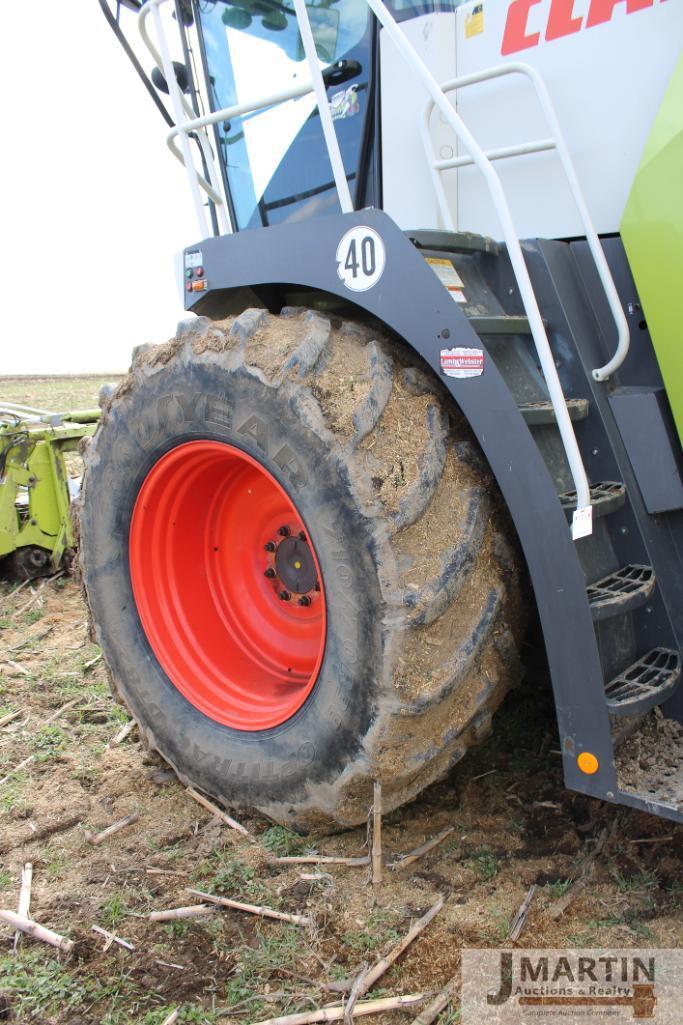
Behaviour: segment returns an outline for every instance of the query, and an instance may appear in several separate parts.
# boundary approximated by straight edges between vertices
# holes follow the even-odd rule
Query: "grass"
[[[44,1021],[46,1017],[60,1014],[60,1020],[70,1020],[73,1010],[83,1008],[84,1012],[102,1004],[102,1010],[96,1019],[100,1025],[125,1025],[143,1020],[164,1022],[157,1009],[151,1009],[150,1004],[158,1002],[158,994],[146,987],[139,986],[134,979],[132,967],[119,967],[113,961],[111,973],[100,969],[92,975],[85,965],[63,964],[55,954],[22,946],[18,957],[0,957],[0,988],[10,997],[13,1017],[17,1022]],[[183,1020],[203,1021],[208,1019],[187,1018]],[[149,1013],[149,1018],[142,1015]]]
[[[291,856],[301,854],[306,848],[311,846],[311,838],[303,838],[285,827],[280,825],[272,825],[262,835],[260,839],[263,846],[271,853],[277,856]]]
[[[572,884],[572,880],[569,878],[565,879],[557,880],[555,882],[546,884],[543,888],[546,894],[552,901],[557,900],[564,896],[568,891]]]
[[[250,901],[263,901],[267,895],[270,906],[277,908],[283,903],[280,897],[268,893],[268,889],[260,879],[256,878],[255,870],[234,855],[230,848],[218,848],[211,852],[209,859],[200,865],[195,874],[196,880],[201,882],[203,888],[220,895],[246,898]]]
[[[3,397],[7,402],[15,402],[53,411],[66,411],[70,409],[97,408],[100,388],[105,384],[116,383],[121,379],[121,375],[110,375],[109,377],[99,376],[30,377],[0,378]]]
[[[23,789],[28,780],[28,776],[24,771],[13,775],[11,779],[4,784],[0,793],[0,813],[8,813],[29,807],[24,795]]]
[[[390,916],[388,912],[380,908],[375,908],[370,914],[364,927],[354,930],[349,930],[343,933],[342,940],[345,946],[355,954],[363,954],[375,950],[389,942],[396,942],[399,938],[399,932],[389,924]]]
[[[655,871],[641,871],[629,876],[626,876],[615,870],[611,874],[617,885],[618,892],[627,893],[634,893],[647,891],[659,887],[659,882],[658,873]]]
[[[75,986],[73,973],[67,970],[58,959],[39,951],[22,949],[21,956],[0,958],[0,978],[5,989],[12,996],[12,1006],[18,1021],[33,1019],[61,1008],[72,1009],[82,1004],[91,993],[90,985]]]
[[[47,761],[60,755],[65,749],[67,742],[67,738],[64,732],[59,726],[52,724],[48,724],[38,728],[32,739],[32,749],[38,761]]]
[[[302,939],[301,932],[296,926],[268,926],[256,927],[256,946],[244,946],[239,950],[233,974],[226,984],[224,997],[229,1007],[246,1002],[249,1006],[249,1019],[257,1018],[265,1012],[268,1004],[260,998],[274,974],[278,974],[277,989],[287,991],[293,987],[300,988],[300,981],[294,977],[290,980],[287,976],[300,959]]]
[[[113,893],[102,905],[100,911],[102,920],[109,928],[114,929],[121,920],[126,915],[128,908],[125,899],[120,893]]]
[[[488,848],[483,848],[467,862],[467,866],[473,870],[481,881],[488,881],[494,878],[499,872],[499,861]]]

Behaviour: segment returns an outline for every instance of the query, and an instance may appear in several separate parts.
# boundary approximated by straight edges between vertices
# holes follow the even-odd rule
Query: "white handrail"
[[[298,26],[315,91],[321,124],[337,190],[342,212],[352,212],[354,208],[343,164],[340,147],[334,127],[325,85],[317,55],[314,39],[305,0],[294,0]]]
[[[592,376],[597,381],[606,381],[623,363],[630,348],[630,335],[628,323],[598,236],[593,224],[574,165],[544,80],[534,67],[520,62],[511,62],[503,65],[460,77],[442,84],[441,88],[444,94],[464,87],[510,74],[521,74],[528,78],[533,85],[547,123],[581,221],[588,244],[617,329],[617,348],[611,359],[603,366],[592,370]],[[427,131],[425,135],[425,117],[422,123],[423,143],[428,146],[427,155],[431,153],[430,168],[434,165],[433,152],[429,135],[429,118],[435,103],[431,99],[425,110]],[[442,212],[441,201],[446,196],[442,186],[437,195]]]
[[[138,26],[142,39],[153,58],[158,69],[163,75],[169,90],[182,152],[182,163],[186,166],[201,238],[210,234],[200,190],[204,189],[213,201],[223,233],[232,233],[233,227],[221,191],[221,184],[207,132],[198,131],[197,135],[209,176],[210,183],[197,171],[191,153],[188,132],[185,128],[188,120],[195,118],[195,112],[179,88],[164,33],[159,8],[166,0],[147,0],[138,14]],[[156,35],[160,49],[156,48],[147,31],[146,20],[151,12],[153,16]]]
[[[303,96],[314,91],[313,84],[309,82],[301,84],[284,91],[256,100],[243,102],[199,117],[194,117],[181,125],[177,125],[167,134],[167,144],[172,153],[184,165],[184,157],[174,141],[181,132],[188,133],[204,128],[222,121],[228,121],[235,117],[273,106],[283,102]],[[211,186],[202,175],[198,175],[199,184],[213,200],[216,194]]]
[[[545,379],[577,494],[577,508],[584,508],[590,505],[590,488],[564,395],[520,244],[500,179],[485,153],[446,97],[443,89],[422,61],[411,44],[381,0],[367,0],[368,4],[397,48],[425,86],[433,102],[461,140],[484,177],[501,224],[509,255]]]
[[[555,148],[554,139],[543,139],[537,141],[497,148],[493,150],[486,151],[486,158],[491,161],[510,158],[516,156],[548,151]],[[434,160],[434,167],[439,171],[457,168],[474,164],[474,160],[468,154],[459,157]]]

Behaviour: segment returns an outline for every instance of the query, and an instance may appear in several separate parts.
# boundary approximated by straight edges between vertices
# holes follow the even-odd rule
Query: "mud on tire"
[[[285,309],[279,317],[254,309],[221,323],[200,319],[181,324],[175,340],[137,353],[129,376],[106,402],[101,423],[88,451],[80,523],[82,573],[96,640],[103,649],[115,695],[129,707],[146,741],[172,765],[180,777],[230,807],[252,807],[299,829],[358,824],[366,818],[374,779],[382,782],[385,811],[401,805],[441,776],[490,730],[492,714],[519,673],[518,646],[522,624],[519,570],[495,488],[464,423],[436,379],[411,363],[412,355],[368,326],[330,319],[311,311]],[[136,496],[151,467],[171,448],[196,438],[227,442],[257,459],[285,489],[301,513],[318,556],[327,601],[327,640],[316,686],[302,707],[282,725],[250,733],[219,724],[193,707],[165,675],[143,631],[131,588],[128,548],[129,527]]]

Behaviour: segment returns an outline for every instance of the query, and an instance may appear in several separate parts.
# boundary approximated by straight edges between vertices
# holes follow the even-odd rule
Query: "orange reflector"
[[[584,751],[579,754],[577,758],[578,768],[584,773],[590,775],[595,774],[599,768],[599,762],[596,756],[590,752]]]

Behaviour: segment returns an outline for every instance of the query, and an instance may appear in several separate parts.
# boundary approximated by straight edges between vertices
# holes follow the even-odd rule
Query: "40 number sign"
[[[385,268],[386,256],[384,244],[379,234],[371,228],[361,225],[351,229],[340,240],[336,253],[338,275],[347,287],[355,291],[364,291],[375,285],[380,278]]]

